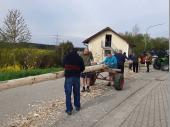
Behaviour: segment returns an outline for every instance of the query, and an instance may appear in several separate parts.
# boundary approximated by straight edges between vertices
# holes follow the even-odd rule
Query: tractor
[[[158,57],[154,60],[153,67],[158,70],[167,71],[169,71],[169,54],[168,53],[164,51],[165,52],[161,51],[158,55]]]

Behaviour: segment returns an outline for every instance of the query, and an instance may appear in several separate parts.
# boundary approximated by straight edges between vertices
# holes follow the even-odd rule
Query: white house
[[[117,33],[110,28],[108,27],[106,27],[106,28],[98,32],[92,36],[83,41],[84,44],[87,45],[88,49],[92,52],[94,59],[95,62],[101,62],[104,58],[108,51],[109,52],[113,53],[115,51],[122,50],[122,52],[126,52],[127,55],[132,52],[132,49],[133,45],[131,45]]]

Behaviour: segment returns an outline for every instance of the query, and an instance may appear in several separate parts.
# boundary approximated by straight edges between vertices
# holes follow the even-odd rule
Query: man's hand
[[[91,65],[96,65],[98,63],[96,62],[91,62]]]

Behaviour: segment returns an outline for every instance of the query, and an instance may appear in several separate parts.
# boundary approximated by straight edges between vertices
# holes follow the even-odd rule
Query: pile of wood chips
[[[48,102],[43,102],[39,105],[37,105],[34,107],[34,105],[32,105],[35,109],[35,110],[28,113],[27,116],[23,116],[19,115],[15,117],[15,119],[10,120],[8,126],[11,127],[40,127],[41,122],[37,122],[40,121],[46,121],[51,117],[52,117],[54,111],[55,113],[55,118],[56,120],[58,116],[59,118],[61,114],[65,108],[65,98],[61,98]],[[96,83],[96,85],[90,87],[91,91],[88,93],[89,92],[85,92],[81,93],[81,97],[82,101],[87,101],[101,95],[103,95],[101,94],[110,88],[106,87],[106,83],[104,82],[99,82],[101,83]]]

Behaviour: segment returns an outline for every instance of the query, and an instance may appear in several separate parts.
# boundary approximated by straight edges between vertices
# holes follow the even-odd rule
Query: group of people
[[[129,62],[129,70],[133,70],[133,72],[134,72],[138,73],[139,63],[141,62],[141,58],[133,53],[134,54],[130,54],[127,59]],[[147,53],[144,58],[145,62],[145,64],[147,68],[146,72],[149,72],[149,67],[152,62],[152,57],[150,53]],[[133,69],[132,68],[133,66]]]
[[[79,111],[81,107],[80,100],[80,76],[81,78],[82,84],[83,86],[81,92],[90,92],[90,80],[94,75],[94,73],[92,72],[82,72],[85,70],[85,66],[89,66],[95,64],[96,64],[93,59],[92,53],[86,48],[84,50],[82,54],[80,56],[77,52],[75,48],[71,49],[69,53],[65,56],[63,60],[63,64],[65,71],[64,76],[65,74],[65,81],[64,86],[66,98],[66,113],[71,116],[73,108],[71,100],[72,90],[73,92],[75,110],[78,111]],[[114,54],[108,53],[106,57],[103,61],[102,63],[108,65],[109,68],[117,68],[121,70],[120,73],[122,73],[123,76],[124,74],[124,64],[126,59],[130,61],[132,61],[129,65],[129,69],[131,69],[133,65],[133,70],[134,72],[138,72],[138,56],[137,58],[134,54],[129,56],[127,59],[126,54],[127,53],[122,53],[122,50],[117,51],[119,52],[114,52]],[[110,81],[108,85],[112,85],[113,78],[112,73],[109,73],[109,79]],[[149,56],[146,60],[147,68],[148,73],[149,71]]]

